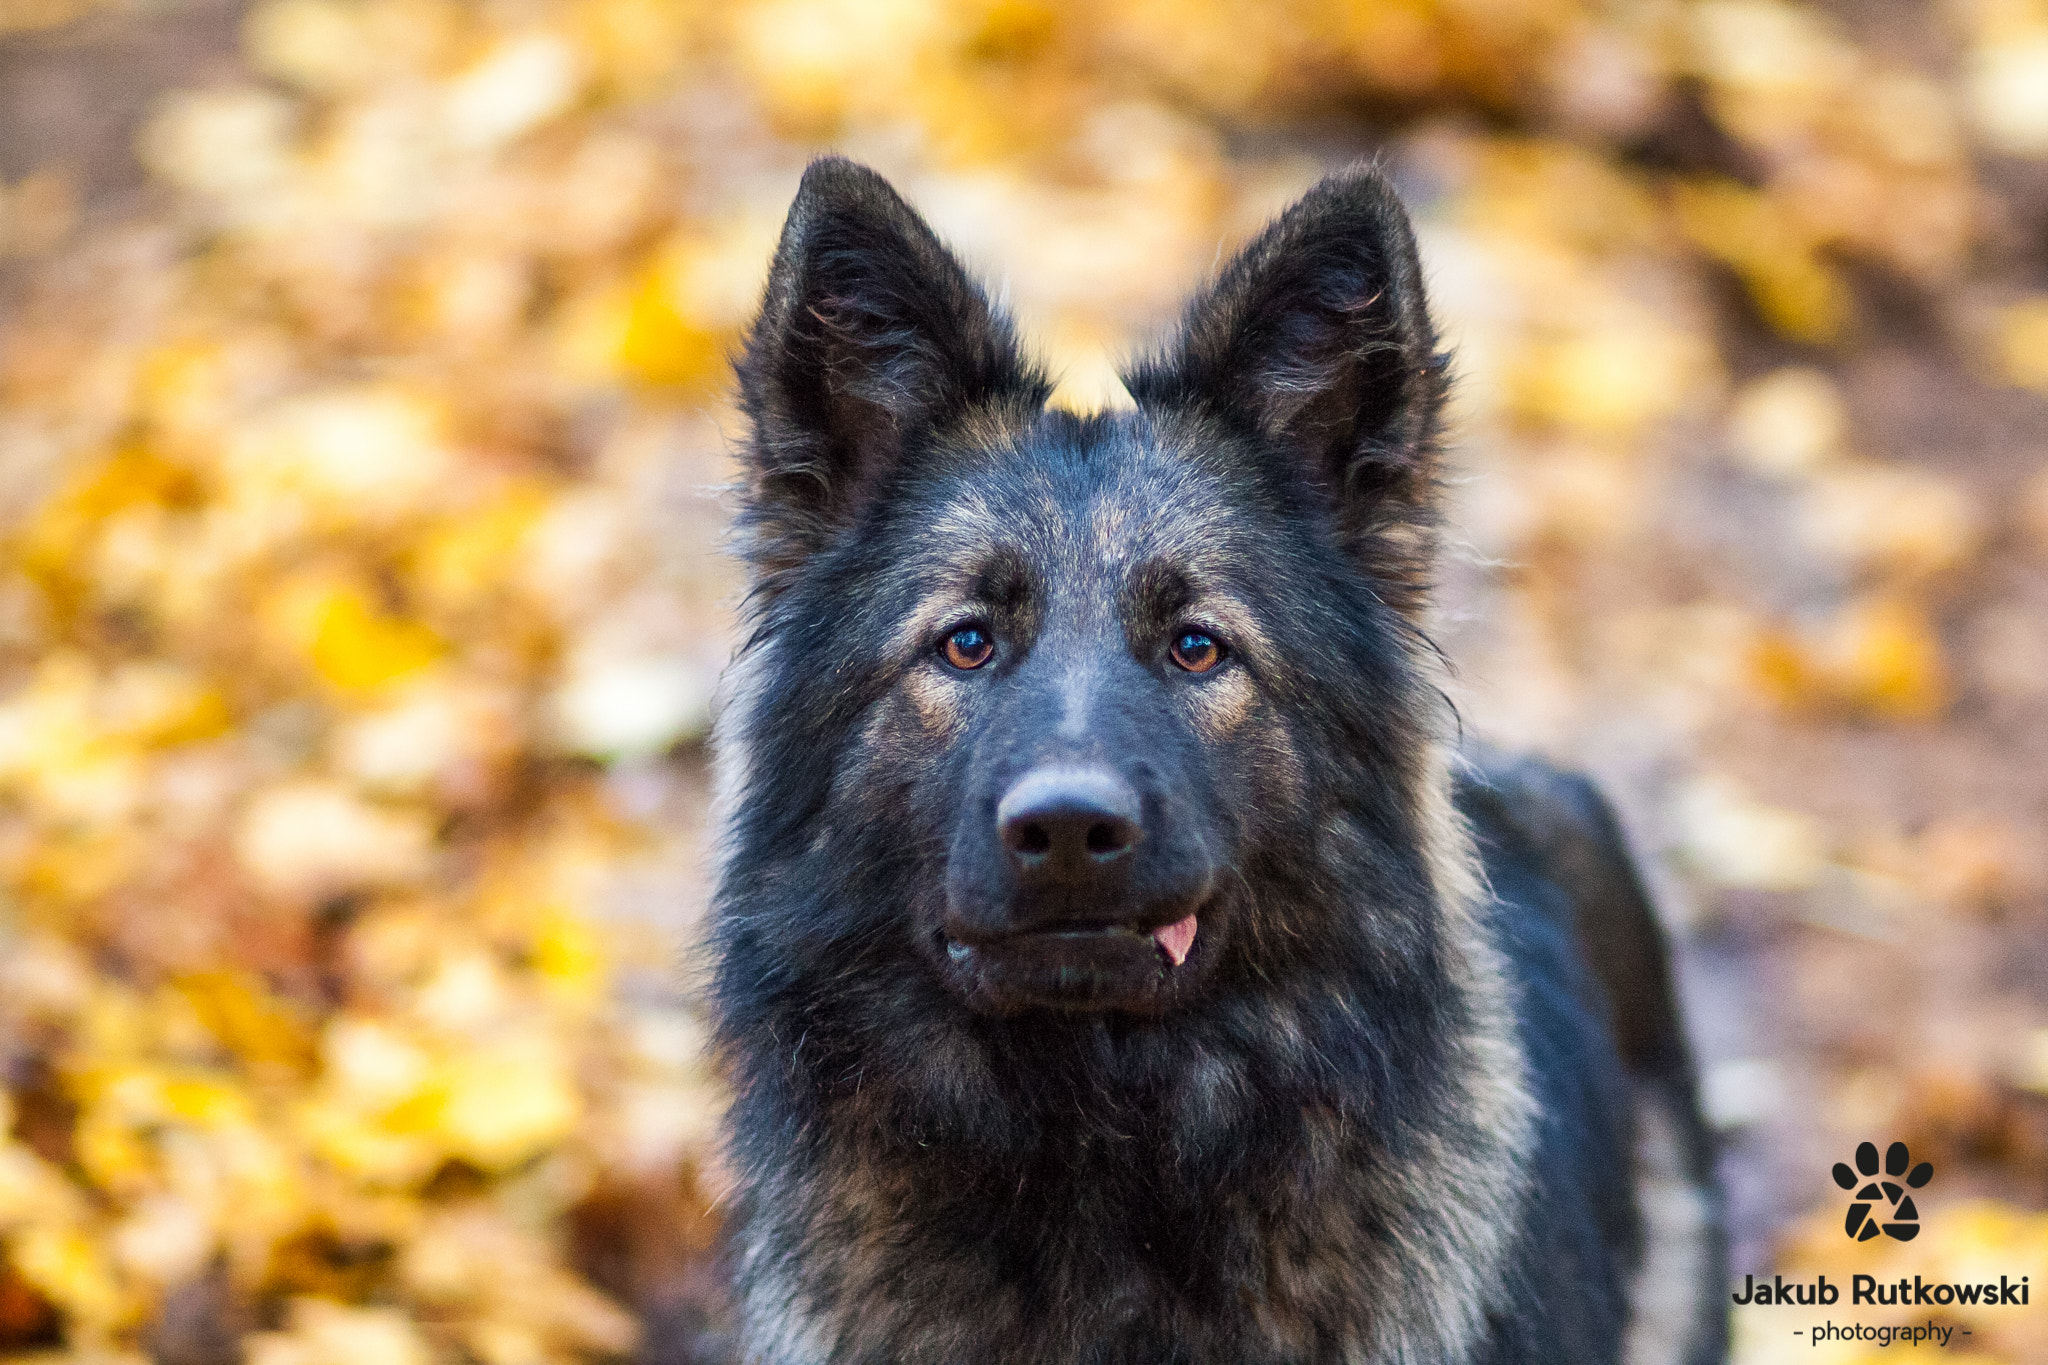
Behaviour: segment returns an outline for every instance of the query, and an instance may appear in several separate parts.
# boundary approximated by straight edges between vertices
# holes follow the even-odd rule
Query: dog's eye
[[[1214,668],[1223,659],[1223,649],[1215,639],[1205,632],[1197,630],[1184,630],[1176,638],[1170,649],[1171,658],[1180,668],[1193,673],[1204,673]]]
[[[942,642],[940,653],[947,663],[956,668],[965,671],[977,669],[987,662],[993,654],[994,644],[981,626],[969,625],[957,629]]]

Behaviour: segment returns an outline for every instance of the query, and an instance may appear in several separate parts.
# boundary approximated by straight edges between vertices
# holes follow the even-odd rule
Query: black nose
[[[1091,879],[1125,856],[1142,837],[1141,806],[1137,793],[1126,780],[1104,767],[1061,767],[1038,768],[1021,777],[998,804],[996,816],[1002,842],[1020,879],[1035,882],[1073,882]]]

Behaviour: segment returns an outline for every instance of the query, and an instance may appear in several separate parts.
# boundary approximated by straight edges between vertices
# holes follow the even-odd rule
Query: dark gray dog
[[[739,372],[750,433],[740,528],[753,575],[748,641],[731,670],[719,730],[722,860],[715,906],[717,1039],[736,1092],[727,1132],[740,1189],[733,1248],[745,1359],[765,1365],[1225,1365],[1396,1362],[1711,1362],[1724,1355],[1718,1204],[1663,942],[1609,812],[1585,782],[1539,766],[1457,756],[1423,625],[1435,540],[1445,379],[1407,218],[1385,180],[1368,169],[1330,177],[1264,232],[1190,306],[1174,343],[1126,376],[1137,411],[1082,418],[1044,408],[1049,386],[983,292],[884,180],[850,162],[824,159],[803,178]]]

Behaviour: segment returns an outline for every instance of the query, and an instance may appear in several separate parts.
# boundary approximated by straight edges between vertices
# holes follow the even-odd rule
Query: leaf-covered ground
[[[690,1001],[689,948],[703,901],[704,732],[736,575],[719,553],[726,363],[804,158],[836,146],[883,168],[1006,293],[1077,407],[1121,401],[1111,371],[1219,256],[1333,163],[1381,155],[1419,215],[1436,303],[1458,351],[1460,481],[1443,632],[1470,728],[1589,766],[1617,796],[1676,932],[1734,1207],[1738,1273],[2028,1274],[2048,1293],[2048,8],[2038,0],[1792,5],[1760,0],[1098,0],[503,0],[0,0],[0,1111],[0,1356],[178,1365],[485,1365],[717,1359],[715,1087]],[[1869,1138],[1932,1160],[1917,1240],[1849,1244],[1829,1167]],[[1873,1346],[1808,1347],[1798,1309],[1737,1312],[1742,1361],[1888,1359]],[[1967,1310],[1958,1351],[2013,1363],[2048,1359],[2048,1311]]]

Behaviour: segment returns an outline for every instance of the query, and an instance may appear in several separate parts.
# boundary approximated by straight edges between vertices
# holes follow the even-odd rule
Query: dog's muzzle
[[[1148,803],[1128,779],[1105,765],[1048,764],[1029,769],[995,803],[992,829],[965,830],[954,857],[995,876],[949,876],[948,907],[942,932],[948,975],[971,996],[1000,1009],[1032,1005],[1072,1008],[1142,1007],[1160,997],[1197,951],[1199,909],[1213,881],[1206,858],[1174,857],[1148,826]],[[991,832],[998,857],[974,858]]]

